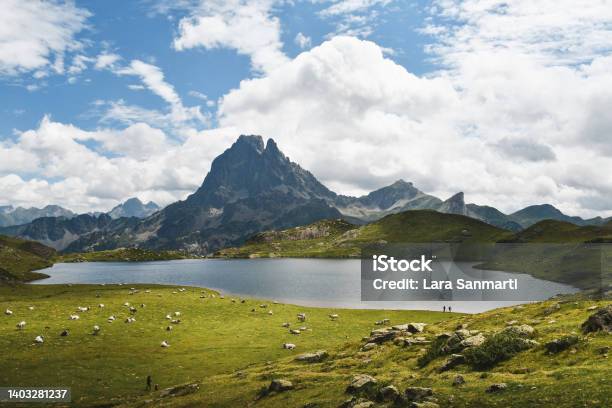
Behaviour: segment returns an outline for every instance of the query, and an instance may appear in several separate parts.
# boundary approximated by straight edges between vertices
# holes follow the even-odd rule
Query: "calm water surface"
[[[441,310],[443,305],[452,306],[453,311],[473,313],[526,302],[497,300],[477,301],[385,301],[361,302],[360,260],[279,259],[237,260],[185,260],[133,263],[122,262],[78,263],[60,263],[42,271],[51,277],[35,282],[35,284],[83,283],[92,284],[145,283],[207,287],[229,294],[275,300],[282,302],[310,306],[354,308]],[[495,279],[521,278],[541,301],[558,293],[571,293],[577,290],[570,286],[538,279],[529,276],[495,271]],[[483,272],[474,271],[476,277]]]

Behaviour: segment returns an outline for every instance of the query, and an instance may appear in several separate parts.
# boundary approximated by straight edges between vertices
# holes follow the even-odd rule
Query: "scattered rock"
[[[460,346],[464,348],[467,347],[472,347],[479,346],[485,342],[486,338],[481,334],[477,334],[477,335],[469,337],[465,339],[460,342]]]
[[[439,369],[439,372],[442,372],[447,371],[457,366],[466,362],[466,359],[464,355],[460,354],[452,354]]]
[[[270,392],[282,392],[290,390],[292,390],[294,387],[291,381],[280,379],[275,379],[273,380],[272,380],[268,388],[269,393]]]
[[[459,386],[465,383],[465,380],[463,376],[459,375],[457,375],[453,380],[452,385],[455,386]]]
[[[173,387],[162,390],[160,394],[161,398],[169,397],[173,397],[186,395],[199,391],[199,384],[195,383],[190,384],[186,384]]]
[[[431,401],[426,401],[422,402],[414,402],[409,406],[412,408],[439,408],[439,406],[438,404]]]
[[[369,342],[371,343],[366,343],[361,349],[361,351],[368,351],[373,349],[377,347],[377,344],[375,343]]]
[[[423,401],[427,397],[433,396],[433,391],[431,388],[417,387],[407,387],[404,392],[404,397],[409,401],[414,402],[418,402]]]
[[[393,385],[389,385],[384,387],[380,390],[380,398],[384,401],[394,401],[398,398],[400,394],[398,388]]]
[[[546,350],[550,353],[558,353],[578,343],[580,339],[576,336],[570,335],[557,339],[553,340],[545,344]]]
[[[521,325],[512,325],[508,327],[506,327],[503,331],[513,333],[523,337],[527,337],[531,336],[535,333],[535,329],[532,326],[525,324]]]
[[[582,325],[582,329],[584,333],[588,333],[592,332],[601,331],[612,332],[612,305],[609,305],[604,308],[599,309],[596,313],[592,314]]]
[[[594,306],[591,306],[586,309],[587,311],[591,311],[596,310],[598,306],[596,305],[592,305]]]
[[[409,323],[405,324],[392,326],[393,331],[394,330],[401,331],[407,331],[413,333],[418,333],[423,332],[424,329],[426,325],[425,323]]]
[[[359,393],[365,391],[371,390],[377,383],[376,379],[368,375],[364,374],[358,374],[353,377],[351,382],[347,388],[346,392],[353,394]]]
[[[343,402],[339,407],[340,408],[366,408],[374,406],[373,402],[363,398],[362,398],[353,397]]]
[[[493,393],[502,391],[508,388],[506,383],[496,383],[489,386],[486,391],[488,393]]]
[[[327,358],[330,355],[324,350],[319,350],[313,353],[308,353],[302,354],[296,357],[295,360],[305,362],[311,363],[315,363],[320,362]]]

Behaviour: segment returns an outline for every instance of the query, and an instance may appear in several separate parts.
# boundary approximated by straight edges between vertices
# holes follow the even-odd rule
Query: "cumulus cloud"
[[[394,2],[394,0],[324,0],[323,3],[327,5],[318,14],[323,18],[334,21],[336,25],[336,29],[332,36],[341,34],[346,35],[357,36],[363,38],[370,36],[374,30],[380,16],[380,10]]]
[[[11,0],[3,0],[0,16],[0,75],[14,75],[29,71],[50,69],[61,74],[64,70],[64,56],[66,52],[77,50],[82,47],[82,43],[75,36],[86,27],[86,21],[90,14],[86,9],[76,7],[72,2],[60,2],[52,0],[35,0],[31,1]]]
[[[191,14],[179,21],[178,34],[174,41],[174,48],[179,51],[199,47],[208,49],[223,48],[234,49],[239,53],[250,57],[253,70],[260,72],[267,72],[287,62],[287,58],[282,51],[282,43],[280,39],[280,20],[272,14],[272,9],[277,0],[203,0],[195,7],[190,4]]]
[[[302,49],[310,48],[312,44],[311,39],[311,38],[307,36],[300,32],[295,36],[294,40],[295,44],[299,46]]]

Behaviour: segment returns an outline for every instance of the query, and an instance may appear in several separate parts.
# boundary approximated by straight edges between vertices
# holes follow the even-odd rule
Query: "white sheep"
[[[282,324],[283,329],[284,328],[286,328],[290,327],[290,323],[286,322]]]
[[[108,322],[112,322],[117,318],[113,315],[111,315],[108,319],[107,318]]]
[[[26,322],[24,321],[22,321],[20,322],[15,326],[19,329],[23,329],[26,325]]]
[[[132,307],[129,308],[130,312],[132,313],[136,313],[137,311],[137,309],[136,308],[132,306]]]
[[[178,324],[182,321],[179,319],[174,319],[170,321],[172,322],[170,323],[174,324]]]
[[[268,315],[273,315],[273,311],[271,310],[269,310],[268,313]]]
[[[89,310],[89,307],[79,307],[77,308],[79,312],[84,312]]]
[[[99,308],[103,308],[106,306],[103,304],[99,304],[98,306]]]
[[[28,309],[29,310],[31,311],[35,309],[34,306],[29,306]]]
[[[330,314],[329,317],[331,320],[335,320],[339,318],[339,315],[337,314]]]
[[[80,317],[77,315],[70,315],[69,319],[72,320],[79,320]]]
[[[37,336],[36,337],[33,341],[40,344],[44,342],[44,337],[41,335]]]
[[[125,323],[132,323],[136,321],[136,319],[132,317],[128,317],[125,321]]]
[[[130,303],[129,302],[125,302],[123,305],[126,307],[129,307],[130,305]]]
[[[283,349],[292,350],[296,348],[296,345],[291,343],[284,343],[283,345]]]
[[[97,333],[101,330],[99,326],[98,325],[94,325],[93,328],[93,333],[94,335],[99,334]]]
[[[151,293],[151,290],[145,290],[145,293]]]
[[[297,319],[301,322],[307,321],[306,320],[306,314],[304,313],[301,313],[297,314]]]
[[[166,331],[170,331],[174,329],[173,328],[172,326],[167,326],[166,329]]]
[[[166,319],[171,320],[172,318],[173,317],[169,314],[167,314],[166,317]]]
[[[175,313],[174,311],[174,316],[178,316],[177,317],[181,315],[181,312],[177,311]]]
[[[166,348],[170,346],[168,342],[165,340],[161,342],[161,347]]]
[[[13,311],[9,309],[6,309],[5,311],[5,315],[12,315],[13,313]]]

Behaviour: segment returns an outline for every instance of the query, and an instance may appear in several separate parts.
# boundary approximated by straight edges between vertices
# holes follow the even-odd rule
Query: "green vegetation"
[[[441,213],[429,210],[405,211],[404,212],[387,216],[378,221],[359,227],[342,220],[325,220],[307,226],[281,231],[275,231],[258,234],[241,247],[221,250],[214,255],[221,257],[235,258],[258,257],[325,257],[329,258],[350,257],[360,257],[362,248],[375,243],[411,243],[434,242],[463,242],[467,243],[492,242],[511,236],[508,232],[475,219],[459,215]]]
[[[48,267],[52,265],[51,259],[55,254],[54,250],[41,244],[35,242],[4,236],[0,236],[0,285],[4,283],[12,283],[29,281],[43,278],[48,275],[33,271]]]
[[[185,259],[191,257],[180,251],[156,251],[139,248],[120,248],[118,249],[101,251],[78,253],[62,254],[55,259],[56,262],[138,262],[155,261]]]
[[[479,346],[470,348],[465,352],[466,361],[476,369],[489,369],[504,361],[508,360],[522,351],[529,349],[531,346],[522,336],[516,333],[507,331],[502,331],[491,336],[485,342]]]
[[[608,359],[611,341],[609,333],[576,334],[595,306],[601,307],[612,302],[590,299],[583,295],[495,310],[475,315],[410,311],[346,310],[302,307],[251,299],[243,303],[211,296],[215,292],[190,287],[184,291],[171,287],[134,285],[136,292],[125,286],[22,286],[0,288],[0,310],[12,309],[13,316],[0,315],[0,348],[11,352],[0,354],[0,383],[18,386],[52,385],[72,387],[74,406],[117,404],[123,407],[191,407],[202,406],[231,407],[251,405],[257,407],[337,407],[349,397],[346,390],[354,374],[368,374],[378,381],[376,389],[392,384],[402,391],[408,387],[429,387],[441,407],[610,407],[612,366]],[[395,341],[384,342],[367,351],[362,351],[362,337],[379,328],[374,321],[390,318],[392,323],[427,322],[424,332],[407,337],[434,341],[444,333],[452,333],[460,326],[471,333],[482,333],[488,340],[478,347],[496,364],[485,371],[474,370],[470,364],[461,364],[442,372],[440,368],[448,357],[442,353],[434,357],[422,369],[418,362],[428,351],[429,346]],[[515,336],[500,337],[511,320],[515,324],[526,324],[535,328],[532,338],[540,344],[524,350],[514,347]],[[548,353],[544,344],[571,334],[580,337],[580,341],[555,354]],[[319,362],[306,363],[294,360],[297,354],[325,349],[330,355]],[[293,389],[285,392],[262,392],[273,379],[283,379],[293,383]],[[145,391],[145,379],[149,374],[161,391]],[[282,323],[291,322],[291,328],[309,327],[299,335],[291,335]],[[507,383],[507,389],[494,393],[485,392],[493,383]],[[122,321],[131,315],[125,301],[136,307],[135,322],[128,324]],[[181,311],[181,323],[173,325],[164,316]],[[78,306],[90,306],[89,311],[79,313],[80,320],[69,320],[68,315],[76,313]],[[459,386],[452,386],[456,375],[461,375],[466,382]],[[307,313],[306,323],[298,322],[295,315],[301,312]],[[284,350],[282,343],[295,343],[297,350]],[[34,345],[32,339],[43,334],[45,343]],[[172,387],[176,396],[164,397],[164,389]],[[15,329],[20,320],[28,322],[23,330]],[[94,324],[102,327],[98,335],[91,334]],[[105,321],[111,314],[118,317],[112,324]],[[171,347],[160,348],[161,340],[167,340]],[[340,315],[335,321],[327,317],[331,312]],[[70,330],[67,338],[58,335],[65,329]],[[378,406],[391,407],[394,403],[388,402]],[[169,332],[165,329],[169,324],[175,328]]]

